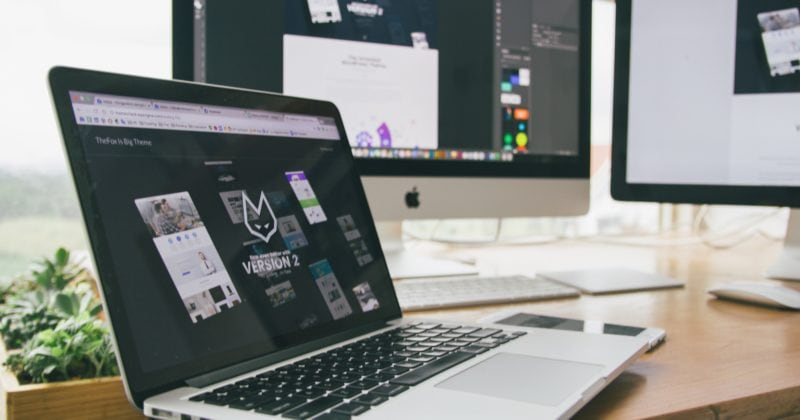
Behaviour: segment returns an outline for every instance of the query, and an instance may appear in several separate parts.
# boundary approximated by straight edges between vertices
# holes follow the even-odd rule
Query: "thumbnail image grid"
[[[737,0],[737,8],[734,94],[800,93],[800,6],[796,0]]]
[[[202,220],[192,199],[188,192],[175,193],[138,199],[134,202],[147,229],[192,322],[196,323],[239,305],[241,299]]]

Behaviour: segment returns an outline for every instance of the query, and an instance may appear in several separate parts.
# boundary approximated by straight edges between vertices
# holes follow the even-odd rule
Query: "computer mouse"
[[[753,304],[765,305],[780,308],[800,310],[800,291],[784,286],[772,283],[740,282],[731,282],[713,287],[707,291],[718,298]]]

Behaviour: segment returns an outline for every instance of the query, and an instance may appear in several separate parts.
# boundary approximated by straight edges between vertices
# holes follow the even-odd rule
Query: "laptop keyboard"
[[[191,397],[193,401],[297,419],[315,418],[326,419],[345,419],[361,414],[416,385],[452,367],[525,334],[519,331],[507,332],[497,329],[426,323],[411,323],[282,367]]]

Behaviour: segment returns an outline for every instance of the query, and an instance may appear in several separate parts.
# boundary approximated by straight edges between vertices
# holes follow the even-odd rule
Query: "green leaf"
[[[94,317],[95,316],[99,314],[102,310],[103,309],[101,304],[97,304],[88,311],[90,315]]]
[[[78,309],[78,305],[75,304],[75,299],[74,295],[60,293],[55,296],[55,303],[59,310],[69,315],[75,315]]]
[[[41,272],[36,274],[35,279],[36,283],[45,288],[51,288],[52,284],[52,279],[50,275],[45,272]]]
[[[69,251],[62,247],[57,249],[55,255],[55,263],[60,266],[62,266],[62,267],[67,265],[69,261]]]

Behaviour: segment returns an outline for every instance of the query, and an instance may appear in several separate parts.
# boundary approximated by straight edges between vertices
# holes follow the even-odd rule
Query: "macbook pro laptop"
[[[572,415],[648,348],[645,339],[403,318],[338,111],[331,103],[245,90],[55,67],[49,75],[53,98],[87,228],[104,303],[128,397],[149,418],[351,418],[564,418]]]

